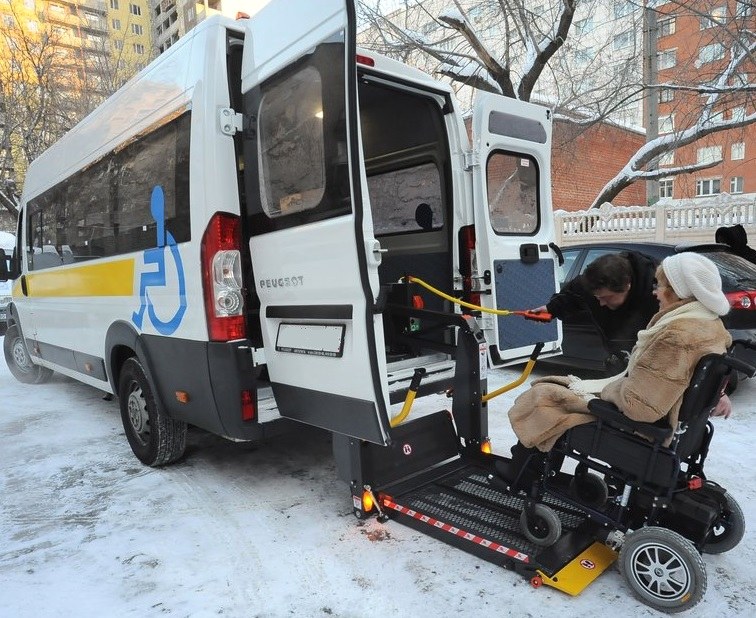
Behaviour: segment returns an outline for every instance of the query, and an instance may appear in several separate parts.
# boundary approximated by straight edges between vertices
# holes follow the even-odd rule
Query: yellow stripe
[[[46,271],[34,272],[27,275],[29,297],[76,297],[99,296],[133,296],[134,266],[134,258],[87,265],[63,269],[57,269]]]

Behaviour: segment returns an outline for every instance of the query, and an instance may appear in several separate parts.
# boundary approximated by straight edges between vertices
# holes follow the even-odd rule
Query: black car
[[[720,244],[680,245],[653,243],[603,242],[562,247],[564,262],[561,268],[560,285],[571,280],[583,272],[588,264],[604,254],[634,251],[642,253],[658,262],[668,256],[678,252],[691,251],[703,254],[714,262],[719,269],[723,284],[723,290],[731,305],[731,311],[722,319],[734,340],[756,340],[756,265],[734,254],[728,246]],[[608,340],[590,317],[590,313],[586,311],[584,320],[574,323],[563,323],[562,355],[550,358],[547,362],[584,370],[596,371],[608,375],[616,374],[626,366],[627,359],[635,341]],[[744,348],[738,352],[742,358],[751,364],[756,364],[756,355]]]

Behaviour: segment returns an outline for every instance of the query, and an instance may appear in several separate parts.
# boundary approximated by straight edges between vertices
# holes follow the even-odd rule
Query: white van
[[[260,440],[278,419],[289,418],[377,444],[390,442],[389,405],[403,400],[417,368],[426,370],[419,394],[449,389],[454,371],[459,306],[406,277],[416,277],[444,295],[491,309],[525,309],[542,305],[556,289],[550,187],[550,110],[499,96],[480,94],[472,119],[472,142],[449,87],[410,67],[356,48],[352,0],[275,0],[252,19],[209,18],[170,48],[31,164],[27,174],[10,278],[15,277],[4,349],[12,373],[23,382],[39,383],[56,371],[117,395],[130,447],[145,465],[164,465],[182,456],[188,423],[235,440]],[[478,319],[485,337],[479,353],[493,366],[525,360],[539,341],[549,353],[559,349],[559,326],[485,313]]]

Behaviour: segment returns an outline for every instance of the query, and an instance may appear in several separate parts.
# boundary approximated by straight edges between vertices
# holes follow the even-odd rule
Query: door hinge
[[[469,151],[464,153],[463,157],[464,169],[468,171],[480,165],[479,156],[478,152],[474,151]]]
[[[225,135],[232,136],[243,130],[243,114],[237,113],[231,108],[223,108],[219,110],[220,130]]]

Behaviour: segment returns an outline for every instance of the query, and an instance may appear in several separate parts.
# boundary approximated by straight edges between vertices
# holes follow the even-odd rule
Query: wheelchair
[[[619,569],[636,597],[642,602],[660,611],[675,613],[693,607],[704,595],[707,583],[702,553],[717,554],[731,550],[742,540],[745,529],[744,514],[736,501],[722,486],[706,478],[704,466],[714,431],[709,416],[736,371],[753,377],[756,369],[735,357],[735,348],[742,345],[753,350],[756,346],[739,340],[723,355],[709,354],[701,359],[684,394],[677,428],[634,421],[625,416],[611,403],[596,398],[588,404],[597,421],[569,429],[546,456],[538,477],[519,488],[528,494],[520,522],[525,537],[542,546],[549,546],[561,537],[560,519],[547,503],[556,499],[584,513],[594,524],[595,536],[617,552]],[[573,473],[558,472],[563,460],[573,460],[576,465]]]

